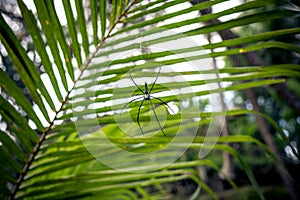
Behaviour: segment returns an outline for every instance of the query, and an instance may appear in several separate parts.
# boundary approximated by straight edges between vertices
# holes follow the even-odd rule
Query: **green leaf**
[[[98,1],[96,0],[91,0],[90,3],[91,9],[92,25],[93,29],[93,33],[94,39],[93,37],[94,44],[96,47],[99,42],[98,37]]]
[[[17,156],[18,160],[25,162],[27,159],[26,155],[12,139],[11,137],[10,137],[5,133],[1,131],[0,132],[0,141],[4,147],[12,153]]]
[[[55,109],[52,100],[46,90],[42,81],[38,75],[38,73],[34,66],[33,62],[29,59],[25,51],[21,45],[18,41],[16,37],[7,24],[1,14],[0,19],[0,29],[1,31],[0,38],[3,44],[8,52],[16,69],[20,75],[24,83],[27,87],[32,95],[33,98],[43,113],[45,118],[49,121],[49,117],[44,105],[40,96],[37,92],[37,86],[39,88],[49,104],[54,111]]]
[[[28,116],[37,126],[40,131],[42,131],[44,128],[40,121],[40,120],[33,109],[31,104],[25,96],[20,88],[10,79],[8,75],[1,70],[0,69],[0,74],[1,78],[0,81],[0,85],[7,93],[13,97],[18,105],[25,111]]]
[[[106,28],[106,1],[104,0],[100,0],[100,15],[101,31],[101,39],[103,40],[105,36]]]
[[[47,8],[48,12],[54,26],[54,28],[56,31],[54,33],[59,43],[63,53],[63,59],[65,62],[68,72],[68,74],[74,82],[74,71],[73,67],[71,63],[71,54],[70,49],[67,43],[61,26],[57,15],[55,11],[54,5],[54,1],[52,0],[46,0]]]
[[[18,127],[20,129],[26,132],[26,137],[20,135],[17,137],[20,139],[23,137],[25,137],[22,139],[34,142],[38,142],[38,138],[36,134],[29,126],[26,119],[19,113],[17,112],[13,106],[4,99],[2,98],[4,97],[0,96],[0,110],[1,114],[5,115],[11,119]]]
[[[58,84],[58,82],[54,74],[51,62],[48,55],[46,51],[45,44],[40,34],[40,31],[37,25],[37,22],[34,16],[31,11],[29,11],[23,2],[19,0],[18,3],[23,14],[24,20],[30,33],[33,37],[32,38],[34,42],[35,47],[41,58],[44,67],[50,79],[53,86],[55,92],[59,100],[62,101],[62,98]]]
[[[111,7],[112,5],[111,10],[110,19],[110,23],[111,27],[115,22],[116,20],[117,10],[117,5],[118,1],[116,0],[112,0]]]
[[[66,75],[65,70],[61,57],[59,53],[59,50],[53,27],[53,23],[52,20],[44,3],[40,1],[36,0],[34,1],[37,9],[38,17],[47,40],[47,44],[48,44],[56,66],[58,69],[62,83],[66,91],[68,87]]]
[[[70,1],[62,1],[63,5],[64,5],[64,9],[66,13],[67,22],[70,36],[72,41],[70,45],[69,43],[69,47],[74,53],[74,55],[76,59],[79,66],[82,64],[81,49],[78,39],[76,27],[76,22],[74,18],[74,13],[72,10],[71,6]]]
[[[82,1],[78,0],[75,1],[75,2],[77,14],[77,20],[79,27],[81,35],[82,40],[82,44],[86,57],[89,53],[89,43],[87,31],[86,20],[84,12],[83,3]]]
[[[5,163],[6,167],[6,170],[8,170],[4,173],[8,173],[9,170],[13,170],[20,173],[22,169],[21,164],[19,163],[15,160],[8,156],[8,152],[2,148],[0,148],[1,158],[0,156],[0,161],[1,163]]]
[[[209,7],[213,5],[221,2],[225,0],[217,0],[212,2],[210,1],[195,5],[189,8],[174,12],[175,13],[167,14],[168,15],[159,16],[151,20],[147,20],[133,25],[125,28],[119,31],[112,36],[122,33],[139,28],[140,28],[157,23],[168,19],[188,13],[189,13],[193,11],[204,9]],[[159,9],[163,9],[170,6],[173,6],[174,4],[178,4],[182,2],[187,0],[182,0],[180,1],[175,1],[165,4],[162,5]],[[155,9],[143,12],[137,15],[136,17],[139,17],[144,16],[144,13],[147,14],[147,12],[151,12],[159,10],[156,8]],[[131,20],[130,18],[126,20]]]

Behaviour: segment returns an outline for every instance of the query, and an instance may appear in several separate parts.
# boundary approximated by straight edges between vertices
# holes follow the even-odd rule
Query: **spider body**
[[[159,71],[155,79],[155,80],[151,86],[150,90],[148,90],[148,85],[146,81],[144,87],[145,90],[143,91],[136,83],[132,77],[131,73],[129,72],[130,77],[135,86],[137,87],[142,94],[142,96],[137,98],[133,99],[124,105],[121,111],[122,112],[127,105],[128,105],[132,102],[137,100],[142,99],[142,100],[138,108],[137,119],[137,123],[143,135],[144,133],[144,132],[140,124],[139,118],[140,114],[140,111],[144,102],[145,101],[149,101],[155,117],[158,124],[162,133],[166,136],[165,132],[163,130],[158,118],[152,102],[152,98],[156,99],[163,103],[165,105],[175,114],[175,113],[167,103],[162,100],[163,99],[151,95],[151,92],[157,80],[160,73],[161,68],[160,66]]]
[[[150,95],[148,91],[148,86],[146,82],[145,83],[145,88],[144,97],[146,100],[150,100]]]

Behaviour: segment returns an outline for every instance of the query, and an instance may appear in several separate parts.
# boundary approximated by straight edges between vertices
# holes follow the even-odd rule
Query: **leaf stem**
[[[65,98],[62,102],[61,107],[57,110],[53,119],[50,123],[48,127],[41,136],[38,143],[37,144],[33,151],[29,156],[28,160],[23,169],[15,185],[12,190],[12,192],[9,198],[11,200],[15,199],[16,194],[20,187],[22,182],[23,182],[26,175],[30,169],[30,167],[39,151],[49,132],[50,132],[54,125],[55,119],[56,121],[58,115],[63,109],[69,99],[69,97],[71,93],[74,89],[76,84],[81,78],[83,74],[83,73],[88,67],[91,61],[97,52],[99,51],[106,40],[106,39],[110,37],[113,30],[116,26],[126,14],[129,10],[137,1],[138,0],[134,0],[122,13],[115,22],[112,26],[108,32],[108,33],[101,41],[97,46],[95,51],[91,54],[83,64],[84,67],[82,69],[78,77],[74,82],[73,86],[68,92]]]

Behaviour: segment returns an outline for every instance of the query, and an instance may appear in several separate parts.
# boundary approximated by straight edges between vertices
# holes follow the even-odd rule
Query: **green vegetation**
[[[160,0],[106,0],[64,1],[58,6],[51,0],[34,0],[36,12],[32,11],[22,0],[16,2],[0,3],[0,51],[1,55],[0,74],[0,199],[295,199],[299,193],[299,139],[300,119],[299,80],[300,76],[299,55],[299,7],[291,1],[261,0],[246,1],[240,4],[236,1],[216,0],[212,1]],[[142,93],[133,82],[134,80],[143,91],[145,82],[151,88],[160,66],[161,71],[151,93],[165,102],[174,109],[175,115],[158,99],[152,99],[153,107],[147,99],[140,107],[141,101],[132,102],[120,113],[125,104]],[[164,136],[155,118],[154,111],[163,127]],[[139,130],[138,120],[145,134]]]

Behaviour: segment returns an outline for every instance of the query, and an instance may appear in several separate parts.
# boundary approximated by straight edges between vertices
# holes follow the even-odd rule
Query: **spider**
[[[154,86],[155,85],[161,70],[161,67],[159,67],[159,70],[156,76],[155,80],[152,85],[149,91],[148,89],[148,85],[146,81],[144,86],[145,86],[144,91],[139,87],[132,77],[131,72],[129,72],[130,78],[134,84],[142,94],[142,96],[135,98],[130,101],[124,105],[121,111],[121,115],[126,106],[127,106],[131,103],[137,100],[142,99],[141,103],[138,108],[137,119],[137,123],[143,135],[144,133],[144,132],[140,124],[139,117],[141,108],[144,102],[145,101],[149,101],[152,109],[154,113],[154,115],[162,133],[166,136],[165,132],[163,130],[161,125],[159,121],[156,113],[151,99],[153,98],[158,100],[168,107],[172,112],[174,115],[175,113],[167,103],[162,100],[162,99],[151,95],[151,92]]]

